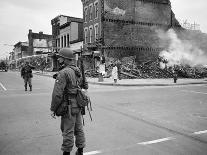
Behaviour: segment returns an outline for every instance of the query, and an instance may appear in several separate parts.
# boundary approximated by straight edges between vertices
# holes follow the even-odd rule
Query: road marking
[[[175,138],[172,137],[166,137],[168,138],[164,138],[151,141],[144,142],[138,143],[136,144],[142,145],[146,145],[158,143],[171,140]]]
[[[207,94],[207,93],[203,92],[195,91],[183,90],[180,91],[193,93],[202,94]]]
[[[195,132],[193,133],[197,135],[207,133],[207,130],[202,131]]]
[[[0,85],[4,90],[5,92],[7,90],[1,82],[0,81]]]
[[[102,153],[101,151],[90,151],[92,152],[87,152],[83,154],[85,155],[92,155]]]

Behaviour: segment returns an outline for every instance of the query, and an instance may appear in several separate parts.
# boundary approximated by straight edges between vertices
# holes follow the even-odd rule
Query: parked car
[[[6,62],[5,61],[1,61],[0,64],[0,71],[4,71],[7,72],[8,70],[8,66]]]

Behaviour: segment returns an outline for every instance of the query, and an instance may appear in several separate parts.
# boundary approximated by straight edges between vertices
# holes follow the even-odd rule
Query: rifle
[[[80,68],[82,77],[82,81],[81,88],[86,89],[88,89],[86,82],[85,75],[84,67],[83,63],[82,52],[82,48],[81,50],[81,56],[79,60],[81,61],[79,61],[80,63]],[[82,108],[81,110],[81,114],[84,115],[85,115],[85,108]]]
[[[81,56],[79,60],[80,60],[80,68],[82,76],[82,88],[84,89],[88,89],[88,82],[86,80],[84,67],[82,53],[83,52],[81,48]],[[89,112],[89,114],[92,122],[92,119],[90,111],[91,110],[92,112],[92,108],[90,98],[88,98],[90,106],[90,109],[89,108],[87,105],[87,109]],[[85,115],[85,109],[84,107],[81,111],[81,114],[84,115]]]

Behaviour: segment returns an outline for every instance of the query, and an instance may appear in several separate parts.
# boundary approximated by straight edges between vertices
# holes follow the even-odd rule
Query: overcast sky
[[[8,53],[12,51],[13,47],[8,45],[13,45],[20,41],[27,41],[27,36],[30,28],[33,32],[37,33],[42,30],[46,34],[51,34],[52,32],[51,23],[51,19],[55,18],[56,16],[61,14],[64,15],[82,18],[82,5],[81,0],[57,0],[59,1],[53,0],[0,0],[0,58],[8,56]],[[207,0],[171,0],[172,8],[177,18],[181,20],[186,20],[191,23],[195,22],[199,24],[203,32],[207,33],[207,21],[205,16],[207,15]]]

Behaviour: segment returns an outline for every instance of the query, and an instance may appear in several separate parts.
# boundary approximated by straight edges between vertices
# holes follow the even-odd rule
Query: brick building
[[[85,51],[89,52],[97,51],[101,51],[101,55],[108,57],[112,57],[120,59],[127,56],[136,56],[136,61],[140,63],[144,61],[155,59],[159,54],[159,53],[164,47],[160,42],[157,32],[158,29],[167,30],[172,27],[181,27],[177,20],[176,21],[175,16],[171,8],[171,4],[169,0],[82,0],[83,5],[84,29],[84,47]]]

